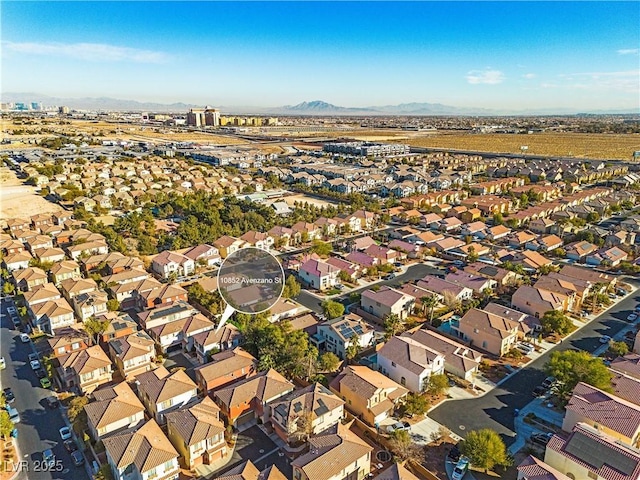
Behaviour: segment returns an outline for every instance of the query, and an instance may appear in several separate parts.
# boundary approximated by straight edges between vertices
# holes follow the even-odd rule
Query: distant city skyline
[[[640,111],[640,49],[639,8],[637,2],[480,2],[218,2],[4,2],[2,24],[2,88],[4,92],[34,92],[57,97],[110,97],[148,102],[270,107],[320,99],[339,106],[364,107],[418,102],[439,103],[452,106],[510,110],[537,109],[615,110]]]

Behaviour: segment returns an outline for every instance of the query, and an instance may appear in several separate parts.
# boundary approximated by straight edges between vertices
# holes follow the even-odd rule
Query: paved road
[[[640,302],[640,291],[636,291],[609,310],[598,317],[564,341],[515,374],[495,389],[480,398],[465,400],[448,401],[442,404],[429,413],[429,417],[446,426],[455,433],[464,436],[467,431],[483,428],[492,428],[502,435],[507,444],[511,444],[515,439],[513,419],[514,409],[521,409],[533,399],[532,390],[540,384],[545,377],[543,368],[553,350],[564,350],[573,347],[592,352],[601,346],[598,339],[603,335],[615,336],[615,334],[630,323],[625,319]]]
[[[60,411],[47,409],[45,399],[52,395],[51,391],[40,387],[39,382],[28,362],[28,354],[33,351],[31,344],[20,343],[19,331],[13,328],[11,320],[6,311],[7,306],[3,298],[1,309],[0,350],[6,361],[6,369],[2,370],[1,377],[2,388],[11,387],[17,400],[12,404],[18,411],[22,420],[17,424],[18,434],[18,447],[22,460],[26,461],[27,465],[18,476],[17,479],[42,480],[56,479],[73,480],[88,480],[84,467],[75,467],[72,462],[70,456],[65,450],[59,437],[58,430],[65,425]],[[57,460],[63,460],[63,469],[59,472],[34,472],[37,465],[42,459],[42,451],[52,447]]]
[[[420,263],[408,267],[406,272],[390,280],[382,280],[376,284],[393,286],[396,287],[423,278],[426,274],[439,275],[444,275],[444,270]],[[321,304],[323,300],[303,289],[295,300],[310,309],[318,313],[322,312]],[[337,301],[346,305],[352,303],[349,299],[350,293],[360,293],[372,287],[372,284],[332,298],[332,300]]]

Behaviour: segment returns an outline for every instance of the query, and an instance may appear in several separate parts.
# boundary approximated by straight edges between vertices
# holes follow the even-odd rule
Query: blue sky
[[[275,106],[319,99],[342,106],[367,106],[417,102],[504,109],[558,108],[639,110],[640,106],[640,7],[638,2],[406,2],[175,2],[8,2],[2,4],[2,91],[7,92],[32,92],[65,97],[102,96],[146,101],[177,102],[232,106]]]

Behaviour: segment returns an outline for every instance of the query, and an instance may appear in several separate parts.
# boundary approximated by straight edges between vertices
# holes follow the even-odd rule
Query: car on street
[[[18,412],[17,409],[16,409],[9,405],[6,405],[5,408],[9,414],[10,420],[14,423],[19,423],[20,421],[20,417]]]
[[[30,363],[31,369],[35,371],[41,368],[41,364],[40,364],[39,360],[31,360]]]
[[[0,357],[0,370],[5,369],[6,367],[6,362],[4,357]]]
[[[611,341],[611,337],[607,335],[603,335],[599,338],[599,342],[602,344],[606,344],[610,342]]]
[[[52,396],[53,397],[48,397],[46,400],[47,406],[51,409],[55,409],[59,407],[59,402],[57,398]]]
[[[452,480],[462,480],[469,468],[469,460],[465,458],[461,458],[457,463],[453,471],[451,476]]]
[[[7,387],[8,388],[4,388],[3,392],[6,403],[13,403],[15,400],[15,396],[11,388]]]
[[[395,278],[397,276],[393,273],[391,273],[382,278],[385,280],[391,280]]]
[[[55,456],[52,449],[47,449],[42,452],[43,457],[43,464],[49,466],[54,466],[55,464]]]
[[[28,334],[24,333],[21,333],[20,335],[20,339],[22,343],[28,343],[30,342],[30,338]]]
[[[17,328],[21,326],[22,324],[21,320],[17,316],[13,316],[11,317],[13,325]]]
[[[28,356],[29,361],[38,360],[39,360],[39,357],[37,353],[33,352],[31,353],[29,353]]]
[[[40,384],[42,388],[51,388],[52,385],[50,379],[47,377],[45,377],[40,379]]]
[[[71,453],[71,457],[73,462],[76,467],[80,466],[84,464],[85,460],[84,456],[81,451],[77,450]]]
[[[631,313],[627,318],[628,321],[635,321],[638,317],[639,316],[635,313]]]
[[[42,368],[40,368],[34,371],[38,379],[42,379],[46,377],[47,375],[46,371]]]
[[[392,433],[396,431],[403,430],[410,430],[410,424],[407,422],[397,422],[393,424],[386,427],[387,433]]]
[[[70,439],[64,441],[63,445],[66,451],[70,453],[74,452],[74,451],[78,450],[77,444],[76,444],[74,440]]]
[[[7,312],[12,316],[17,315],[17,311],[15,307],[14,306],[10,306],[7,308]]]
[[[71,433],[70,428],[65,426],[59,429],[59,433],[62,440],[66,440],[71,438]]]

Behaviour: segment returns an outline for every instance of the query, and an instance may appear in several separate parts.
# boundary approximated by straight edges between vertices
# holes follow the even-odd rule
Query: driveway
[[[254,426],[238,434],[233,455],[229,462],[220,472],[216,472],[215,475],[219,475],[228,471],[247,460],[251,460],[259,470],[263,470],[267,466],[276,464],[281,471],[290,479],[292,470],[286,456],[280,456],[278,447],[258,426]]]
[[[498,432],[509,446],[515,440],[514,423],[514,409],[522,410],[533,398],[533,389],[541,383],[546,376],[543,369],[552,351],[576,348],[593,353],[600,347],[599,338],[603,335],[615,336],[617,332],[631,324],[626,319],[640,301],[640,290],[633,293],[577,331],[554,348],[546,352],[490,392],[479,398],[444,402],[429,413],[429,417],[448,428],[454,433],[463,436],[469,431],[484,428],[491,428]]]
[[[18,411],[21,421],[16,425],[18,432],[17,444],[21,459],[27,463],[15,467],[19,472],[16,479],[43,480],[55,479],[72,480],[84,480],[89,478],[83,466],[78,468],[73,466],[70,456],[63,447],[58,430],[65,425],[59,409],[51,410],[46,407],[45,399],[53,394],[50,390],[41,388],[38,380],[28,363],[28,354],[34,351],[31,343],[25,344],[20,342],[18,330],[14,329],[10,317],[6,311],[7,305],[3,298],[1,309],[0,350],[6,361],[6,369],[1,371],[1,388],[11,387],[17,399],[13,405]],[[57,460],[63,461],[59,472],[49,472],[35,471],[42,459],[42,451],[48,448],[52,448]]]

